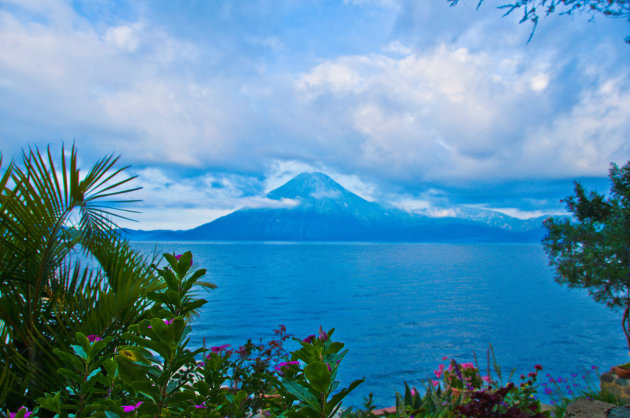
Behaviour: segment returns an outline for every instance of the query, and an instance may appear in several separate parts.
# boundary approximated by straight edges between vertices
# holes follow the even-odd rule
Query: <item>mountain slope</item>
[[[347,190],[323,173],[302,173],[285,184],[267,194],[268,200],[279,203],[267,208],[244,208],[193,229],[185,231],[130,231],[130,239],[159,240],[225,241],[241,240],[264,241],[398,241],[421,242],[468,241],[539,241],[542,235],[540,228],[514,231],[471,220],[455,218],[435,218],[411,214],[402,210],[386,208],[376,203],[368,201]]]

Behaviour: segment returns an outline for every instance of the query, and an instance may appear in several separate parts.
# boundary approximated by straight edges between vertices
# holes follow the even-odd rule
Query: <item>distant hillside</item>
[[[246,240],[257,241],[390,241],[413,242],[507,242],[540,241],[543,233],[539,221],[528,228],[522,221],[500,214],[494,219],[477,220],[457,218],[434,218],[385,207],[376,203],[367,201],[344,188],[326,175],[321,173],[302,173],[285,184],[267,194],[268,199],[279,203],[272,208],[244,208],[193,229],[182,231],[128,231],[128,237],[133,240],[234,241]]]

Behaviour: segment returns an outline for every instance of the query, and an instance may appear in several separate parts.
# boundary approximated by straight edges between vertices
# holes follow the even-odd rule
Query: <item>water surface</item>
[[[552,375],[579,373],[594,364],[604,368],[627,361],[627,349],[620,323],[620,314],[594,302],[583,290],[571,290],[555,283],[544,252],[539,244],[483,244],[331,243],[207,243],[174,242],[148,243],[134,242],[134,246],[144,251],[175,252],[193,251],[195,265],[208,269],[207,279],[220,286],[205,297],[209,301],[193,324],[192,344],[198,347],[205,336],[208,345],[231,344],[236,347],[246,342],[247,338],[268,340],[279,324],[284,324],[290,333],[302,338],[317,331],[321,324],[325,329],[335,328],[335,339],[344,342],[349,351],[341,369],[342,385],[365,376],[366,380],[349,398],[349,405],[360,405],[367,394],[374,391],[376,403],[383,406],[393,404],[394,391],[403,389],[403,381],[421,386],[445,355],[469,362],[477,352],[484,367],[487,344],[492,344],[503,370],[516,369],[517,374],[532,371],[534,364],[540,363]]]

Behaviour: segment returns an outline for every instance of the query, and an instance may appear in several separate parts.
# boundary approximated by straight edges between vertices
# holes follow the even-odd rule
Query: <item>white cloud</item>
[[[326,62],[319,65],[313,69],[308,73],[303,75],[298,82],[298,87],[304,91],[316,96],[318,93],[327,92],[331,92],[334,94],[339,94],[352,92],[357,93],[363,89],[363,81],[358,71],[354,66],[355,59],[362,59],[357,57],[355,58],[342,59],[334,62]]]
[[[61,18],[42,23],[23,20],[8,12],[0,10],[0,50],[0,85],[7,100],[0,107],[6,120],[20,121],[23,131],[30,132],[30,137],[39,138],[50,136],[77,139],[81,144],[89,141],[92,151],[121,153],[137,161],[201,166],[237,154],[240,145],[229,135],[239,131],[238,111],[232,92],[225,94],[226,87],[212,80],[194,81],[181,69],[197,64],[197,46],[170,36],[160,29],[141,20],[104,27],[93,26],[62,4],[53,3]],[[47,12],[48,8],[32,6],[38,12]]]
[[[131,25],[123,25],[107,28],[104,38],[105,42],[125,52],[135,52],[140,44],[140,36],[139,32],[143,29],[144,24],[137,22]]]
[[[404,198],[393,203],[394,206],[405,211],[435,218],[450,217],[455,217],[457,213],[455,209],[451,208],[435,207],[430,201],[422,199]]]
[[[607,168],[610,162],[625,163],[630,155],[630,123],[630,91],[627,80],[620,78],[604,80],[594,88],[583,91],[576,105],[556,117],[549,125],[533,130],[523,143],[523,154],[527,161],[536,161],[545,174],[595,176],[601,175],[603,168]]]
[[[139,214],[131,214],[130,216],[135,222],[123,220],[116,222],[120,227],[132,229],[154,230],[158,229],[177,230],[184,230],[191,229],[226,215],[233,210],[205,208],[183,208],[179,207],[163,208],[144,207]]]
[[[609,160],[616,160],[628,155],[627,137],[630,88],[619,80],[583,85],[580,102],[571,103],[565,98],[559,66],[552,61],[553,56],[543,54],[536,60],[518,51],[508,55],[498,55],[444,44],[431,49],[411,52],[397,45],[395,51],[404,55],[395,57],[384,55],[346,56],[320,63],[295,81],[306,102],[303,108],[319,113],[316,118],[351,127],[358,138],[358,153],[339,157],[352,162],[356,168],[395,178],[440,181],[488,178],[516,179],[526,176],[538,177],[585,173],[595,170],[601,175]],[[540,153],[546,149],[545,158],[561,158],[562,167],[540,163]]]

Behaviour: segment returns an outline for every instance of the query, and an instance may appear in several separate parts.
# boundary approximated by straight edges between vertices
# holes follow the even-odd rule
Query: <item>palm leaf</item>
[[[9,398],[18,399],[28,390],[30,398],[59,387],[61,380],[55,372],[60,365],[51,353],[54,347],[65,348],[73,339],[76,331],[106,335],[118,335],[128,326],[144,316],[149,306],[147,294],[160,288],[162,283],[149,268],[149,260],[132,250],[120,235],[113,219],[124,217],[130,211],[120,206],[135,200],[121,199],[121,195],[137,190],[128,186],[134,178],[123,175],[127,167],[115,169],[118,159],[110,155],[98,160],[82,179],[77,162],[77,152],[74,145],[68,158],[62,146],[60,164],[56,166],[50,147],[44,155],[36,148],[23,152],[20,166],[10,163],[0,179],[0,325],[7,344],[3,347],[10,381],[16,381]],[[92,260],[83,265],[76,256],[78,248]]]

